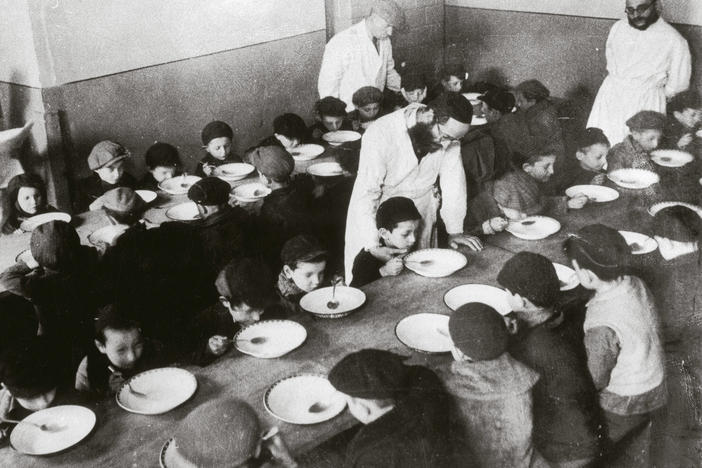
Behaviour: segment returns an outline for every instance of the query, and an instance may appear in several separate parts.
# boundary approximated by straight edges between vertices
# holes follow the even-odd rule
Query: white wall
[[[35,87],[40,87],[39,69],[34,47],[34,43],[28,6],[26,0],[0,0],[0,81]]]

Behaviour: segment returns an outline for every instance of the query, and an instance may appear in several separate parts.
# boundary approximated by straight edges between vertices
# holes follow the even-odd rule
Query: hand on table
[[[208,341],[208,349],[212,354],[216,356],[220,356],[226,352],[229,346],[230,341],[227,337],[219,335],[215,335],[210,337]]]
[[[407,249],[399,249],[390,247],[382,246],[377,246],[369,249],[370,254],[377,259],[387,263],[392,259],[400,255],[407,253]]]
[[[693,136],[691,133],[687,133],[682,136],[678,141],[677,146],[682,149],[689,145],[692,141],[693,140]]]
[[[582,209],[587,203],[589,199],[586,195],[578,194],[572,198],[568,199],[567,203],[568,209]]]
[[[384,265],[379,269],[381,276],[385,277],[390,276],[396,276],[402,271],[403,267],[403,259],[399,257],[395,257],[390,260]]]
[[[211,176],[214,171],[216,168],[217,167],[213,165],[208,163],[205,163],[202,168],[205,175],[207,176]]]
[[[112,393],[116,393],[118,391],[125,381],[125,379],[121,372],[117,371],[112,371],[108,379],[108,385],[112,392]]]
[[[592,181],[591,179],[591,184],[596,185],[603,185],[606,179],[606,174],[604,173],[600,173],[593,177]]]
[[[509,222],[506,218],[502,217],[494,217],[489,220],[489,225],[491,229],[495,232],[501,232],[505,230],[509,223]]]
[[[281,435],[278,433],[263,441],[266,446],[275,460],[287,468],[294,468],[298,466],[297,462],[295,461]]]
[[[469,248],[474,251],[479,251],[483,249],[482,243],[478,237],[473,236],[461,233],[456,234],[449,234],[448,243],[450,247],[454,249],[458,249],[459,245],[463,245]]]

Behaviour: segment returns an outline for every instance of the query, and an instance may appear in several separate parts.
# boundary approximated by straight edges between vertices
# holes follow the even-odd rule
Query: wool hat
[[[229,194],[231,190],[231,186],[226,182],[216,177],[206,177],[193,184],[188,191],[188,198],[194,202],[201,205],[222,205],[227,203],[229,199]]]
[[[197,407],[186,416],[179,426],[174,436],[174,441],[178,452],[182,457],[193,465],[203,467],[227,466],[232,467],[241,465],[255,457],[261,436],[261,428],[257,415],[248,403],[237,399],[228,399],[224,400],[211,400]]]
[[[497,89],[490,89],[478,98],[480,100],[485,103],[491,108],[505,114],[512,112],[515,105],[515,98],[513,94],[505,90]]]
[[[321,116],[340,117],[346,117],[346,104],[339,99],[331,96],[327,96],[322,99],[318,100],[315,106],[315,112]]]
[[[375,349],[365,349],[347,355],[336,364],[330,372],[328,378],[333,387],[340,392],[353,397],[365,399],[384,399],[393,398],[409,389],[410,383],[408,368],[402,363],[406,358],[387,351]]]
[[[30,242],[30,246],[31,254],[40,266],[58,271],[73,265],[79,254],[81,248],[80,239],[75,229],[69,224],[63,221],[55,220],[42,224],[35,228],[31,235]]]
[[[375,87],[371,86],[365,86],[360,88],[353,94],[352,99],[354,106],[359,107],[363,107],[369,104],[375,103],[379,103],[383,100],[383,95],[382,91]]]
[[[404,29],[406,22],[404,11],[392,0],[375,0],[371,9],[371,14],[374,13],[381,17],[391,26],[396,29],[400,30]]]
[[[473,113],[473,107],[469,100],[465,98],[462,94],[454,92],[444,92],[430,103],[430,107],[434,109],[438,122],[444,122],[449,118],[465,124],[471,124]]]
[[[129,157],[130,155],[128,150],[118,143],[106,140],[98,143],[92,148],[87,160],[89,168],[94,171]]]
[[[322,256],[326,256],[327,252],[315,237],[303,234],[294,237],[285,242],[281,251],[281,259],[284,265],[292,266],[299,262],[303,262],[319,258]]]
[[[576,141],[577,149],[583,149],[587,148],[596,144],[603,144],[610,147],[610,142],[602,130],[595,127],[591,127],[587,128],[579,134]]]
[[[672,97],[667,104],[667,112],[671,113],[674,112],[681,112],[687,109],[692,109],[699,110],[702,106],[702,100],[698,91],[694,89],[689,89],[689,90],[679,93]]]
[[[515,88],[515,91],[520,93],[529,100],[533,100],[540,101],[549,97],[551,92],[538,80],[532,79],[533,80],[528,80],[521,83]]]
[[[665,126],[667,118],[663,113],[647,110],[645,111],[640,111],[626,121],[626,125],[632,130],[662,130]]]
[[[399,222],[413,220],[420,220],[421,216],[412,200],[405,197],[391,197],[381,203],[376,212],[376,226],[378,229],[383,228],[391,231]]]
[[[684,206],[677,205],[662,209],[654,215],[653,230],[654,235],[681,242],[694,242],[699,240],[702,233],[702,218],[693,210]]]
[[[295,162],[290,153],[280,146],[262,146],[255,149],[249,153],[250,162],[261,174],[275,181],[283,181],[287,179],[293,171],[295,166]]]
[[[449,334],[454,344],[461,352],[474,361],[482,361],[496,359],[506,351],[508,340],[508,332],[502,316],[493,308],[483,303],[466,303],[453,312],[449,319]]]
[[[128,187],[117,187],[106,192],[100,197],[102,208],[104,208],[118,214],[126,214],[138,212],[145,206],[144,200],[132,189]]]
[[[167,143],[157,142],[148,148],[145,154],[145,162],[147,167],[154,169],[157,167],[176,167],[180,165],[180,161],[177,149],[174,146]]]
[[[552,262],[542,255],[529,252],[519,252],[507,261],[499,273],[497,279],[498,283],[513,293],[518,294],[540,307],[550,307],[554,305],[560,293],[560,283]]]
[[[201,139],[204,146],[208,145],[210,141],[216,138],[220,138],[224,137],[232,139],[233,137],[233,131],[231,127],[224,122],[220,121],[212,121],[206,125],[203,129],[201,133]]]

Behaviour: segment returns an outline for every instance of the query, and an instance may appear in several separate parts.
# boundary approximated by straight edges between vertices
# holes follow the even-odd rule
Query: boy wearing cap
[[[599,401],[607,427],[609,441],[616,443],[632,432],[642,429],[649,423],[652,413],[666,404],[666,393],[664,359],[659,330],[658,318],[652,295],[641,279],[626,274],[626,262],[632,251],[617,230],[598,224],[584,227],[565,241],[564,248],[576,271],[581,285],[595,293],[587,304],[584,326],[588,368],[599,393]]]
[[[362,133],[375,120],[379,117],[380,110],[383,97],[383,92],[372,86],[367,86],[359,89],[353,94],[353,104],[356,108],[349,113],[349,120],[351,121],[353,130]]]
[[[491,307],[481,303],[468,303],[458,308],[449,318],[449,333],[453,346],[452,353],[454,360],[443,376],[449,391],[457,400],[459,410],[456,415],[465,433],[466,440],[474,455],[477,466],[524,468],[538,466],[548,466],[532,445],[532,389],[539,379],[537,373],[515,359],[507,352],[508,332],[502,316]]]
[[[326,271],[328,253],[320,244],[316,238],[308,235],[299,235],[285,242],[281,251],[282,269],[279,274],[276,288],[282,304],[292,313],[297,312],[300,298],[307,293],[316,289],[322,284]]]
[[[181,163],[177,149],[168,143],[157,142],[148,148],[145,154],[145,163],[147,168],[147,172],[139,183],[139,188],[147,190],[156,191],[160,183],[168,179],[173,177],[181,171]]]
[[[520,252],[505,263],[497,277],[498,283],[506,289],[508,302],[516,316],[518,323],[518,333],[511,337],[508,350],[512,356],[540,374],[540,379],[533,389],[534,407],[534,442],[540,453],[554,466],[589,466],[600,453],[598,431],[599,424],[597,394],[588,371],[584,349],[577,328],[579,324],[568,321],[555,307],[560,291],[560,284],[553,264],[543,256],[528,252]]]
[[[323,134],[330,132],[342,130],[352,130],[351,122],[347,119],[346,104],[338,98],[328,96],[317,101],[314,108],[315,122],[308,130],[311,138],[317,141],[321,140]]]
[[[105,213],[119,224],[132,225],[138,221],[146,205],[143,199],[133,189],[126,187],[119,187],[110,190],[104,194],[93,203],[92,210],[103,209]]]
[[[610,172],[617,169],[628,168],[644,169],[650,171],[655,171],[654,166],[650,159],[650,152],[658,148],[666,121],[665,115],[652,111],[640,111],[625,122],[631,133],[621,142],[612,147],[607,157],[607,168]]]
[[[195,173],[199,177],[206,177],[211,175],[216,167],[221,165],[230,163],[241,162],[241,160],[236,154],[232,153],[233,130],[229,125],[221,121],[212,121],[205,126],[201,133],[201,137],[203,148],[207,153],[205,157],[199,161]]]
[[[690,89],[674,96],[667,104],[666,110],[667,114],[667,121],[663,133],[661,144],[662,148],[689,150],[696,137],[696,131],[699,130],[702,119],[702,100],[698,92],[694,89]]]
[[[403,362],[405,358],[387,351],[372,349],[366,349],[347,355],[333,367],[328,377],[333,387],[345,396],[351,414],[363,424],[347,447],[345,466],[356,468],[375,466],[390,468],[448,467],[459,466],[454,459],[453,447],[449,440],[451,434],[449,426],[450,399],[435,373],[423,366],[406,366]]]
[[[78,184],[78,192],[75,197],[74,212],[82,212],[88,209],[93,202],[107,191],[117,187],[123,186],[132,188],[136,188],[136,181],[133,176],[125,172],[124,167],[126,160],[130,155],[129,151],[118,143],[110,141],[101,141],[92,148],[87,160],[90,170],[95,173],[89,177],[80,180]]]

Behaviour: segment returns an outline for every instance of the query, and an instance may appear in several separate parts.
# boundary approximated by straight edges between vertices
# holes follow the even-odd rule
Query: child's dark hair
[[[167,143],[157,142],[148,148],[145,154],[145,163],[148,168],[152,170],[158,167],[180,167],[180,162],[179,155],[177,150],[174,146]]]
[[[451,77],[454,76],[462,80],[466,79],[467,72],[465,66],[461,63],[449,63],[440,68],[437,73],[437,77],[439,80],[446,81],[450,80]]]
[[[111,304],[100,309],[99,313],[95,320],[95,336],[97,340],[104,344],[106,339],[104,330],[109,329],[121,331],[127,331],[141,328],[139,322],[128,314],[123,307]]]
[[[318,240],[313,236],[306,234],[301,234],[286,241],[281,250],[281,259],[284,264],[294,270],[298,267],[300,263],[319,263],[327,261],[328,253]]]
[[[46,192],[46,186],[41,177],[35,174],[24,173],[13,177],[8,184],[6,190],[6,195],[3,201],[2,211],[3,217],[0,225],[2,232],[6,233],[6,227],[18,213],[18,209],[16,205],[18,195],[20,188],[25,187],[33,188],[39,191],[44,205],[47,203]]]
[[[611,281],[629,272],[629,260],[631,251],[627,243],[617,230],[600,224],[594,224],[582,228],[575,234],[571,234],[564,243],[564,251],[569,259],[577,261],[580,268],[590,270],[603,281]]]
[[[297,139],[302,142],[307,140],[307,127],[303,119],[295,113],[286,113],[276,117],[273,122],[273,126],[275,134],[279,134],[291,139]]]
[[[421,220],[421,216],[413,202],[409,199],[404,197],[392,197],[381,203],[376,213],[376,225],[378,229],[384,228],[389,231],[394,230],[401,221]]]
[[[30,338],[16,341],[5,351],[0,359],[0,380],[8,389],[14,397],[25,398],[32,398],[56,388],[59,383],[59,376],[58,365],[55,361],[56,354],[51,342],[43,336],[35,336]]]
[[[515,165],[517,169],[522,169],[524,164],[532,165],[537,163],[543,158],[555,156],[552,154],[547,153],[541,154],[537,154],[527,155],[520,152],[514,152],[512,155],[512,160]]]
[[[609,140],[601,129],[594,127],[590,127],[581,132],[578,136],[576,143],[576,150],[583,150],[597,144],[602,144],[607,146],[607,147],[611,146]]]
[[[418,90],[422,90],[427,87],[426,82],[424,78],[421,74],[413,73],[402,76],[401,83],[401,87],[407,92]]]
[[[324,116],[337,117],[346,117],[346,104],[341,100],[332,96],[328,96],[317,101],[315,105],[314,112],[320,117]]]
[[[274,280],[270,270],[260,258],[235,258],[220,271],[215,283],[218,291],[227,291],[226,298],[232,304],[245,304],[253,308],[263,308],[275,301]]]

